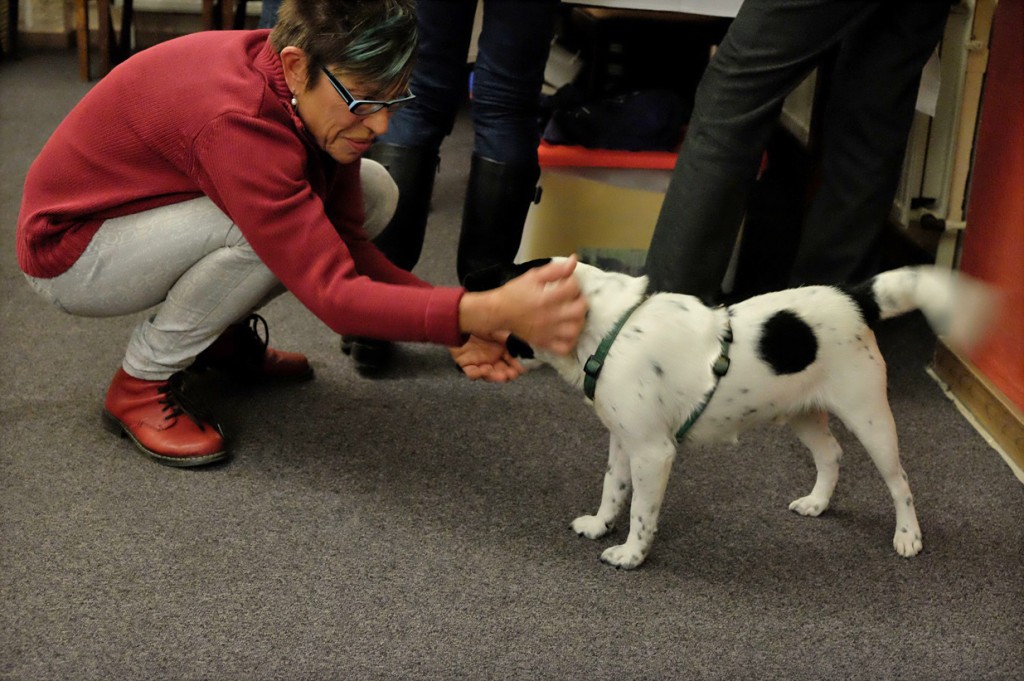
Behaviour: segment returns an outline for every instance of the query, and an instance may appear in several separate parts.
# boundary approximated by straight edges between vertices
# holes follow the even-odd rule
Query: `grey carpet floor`
[[[892,549],[893,512],[886,490],[863,450],[837,425],[847,455],[833,507],[818,519],[787,512],[787,502],[808,492],[814,477],[812,460],[788,430],[767,427],[744,436],[739,447],[689,447],[677,458],[653,555],[639,571],[619,572],[598,562],[599,552],[624,534],[591,543],[567,529],[572,517],[596,508],[605,464],[606,435],[578,396],[549,371],[536,371],[508,386],[464,381],[440,347],[402,345],[397,370],[381,381],[362,380],[338,352],[338,338],[287,295],[265,309],[275,346],[306,352],[316,366],[317,380],[300,386],[257,391],[201,380],[199,390],[231,436],[234,460],[205,470],[179,471],[154,464],[100,428],[99,405],[136,318],[84,319],[63,315],[32,294],[16,267],[13,237],[24,173],[47,136],[88,87],[77,82],[73,53],[34,53],[0,65],[0,228],[5,246],[0,255],[0,679],[73,679],[935,679],[1024,679],[1024,559],[1024,488],[925,373],[935,340],[915,315],[883,325],[878,334],[889,365],[892,404],[924,534],[925,550],[913,560],[900,559]],[[445,146],[421,276],[450,284],[471,132],[464,118]]]

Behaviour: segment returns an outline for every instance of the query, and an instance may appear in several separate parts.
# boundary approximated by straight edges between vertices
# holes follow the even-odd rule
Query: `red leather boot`
[[[265,319],[254,313],[243,322],[229,326],[214,343],[199,355],[193,365],[193,369],[216,369],[224,372],[239,380],[293,382],[308,380],[313,377],[313,371],[306,357],[301,354],[277,350],[269,347],[269,332]]]
[[[163,381],[142,380],[131,376],[119,368],[108,389],[103,412],[103,421],[106,428],[116,434],[129,437],[143,453],[162,464],[180,467],[205,465],[227,457],[227,451],[220,427],[197,416],[182,400],[179,374]]]

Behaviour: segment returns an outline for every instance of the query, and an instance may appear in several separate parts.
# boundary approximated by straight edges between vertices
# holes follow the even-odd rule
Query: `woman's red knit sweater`
[[[384,339],[459,344],[458,308],[463,289],[432,287],[393,265],[372,245],[362,228],[363,216],[359,163],[340,165],[320,150],[293,111],[280,60],[268,42],[268,31],[220,31],[196,33],[154,46],[135,55],[98,82],[62,122],[28,170],[17,231],[18,265],[30,276],[47,278],[62,274],[76,261],[104,220],[206,195],[234,221],[263,262],[309,310],[336,332]]]

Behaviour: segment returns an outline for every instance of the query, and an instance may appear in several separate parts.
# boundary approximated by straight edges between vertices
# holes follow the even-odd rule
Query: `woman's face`
[[[370,147],[376,136],[384,134],[388,127],[389,112],[387,108],[366,116],[359,116],[350,112],[348,104],[322,73],[314,87],[296,93],[297,113],[320,147],[338,163],[351,163],[363,155]],[[349,79],[337,78],[355,99],[380,99],[382,94],[360,83]]]
[[[306,86],[308,59],[302,50],[290,45],[281,51],[282,64],[288,84],[296,100],[296,112],[309,132],[323,150],[336,161],[344,164],[354,162],[368,150],[376,137],[388,131],[389,109],[385,107],[374,113],[364,116],[356,115],[349,110],[348,104],[324,73],[320,72],[315,85],[311,88]],[[355,99],[384,100],[397,96],[394,92],[383,91],[372,84],[361,82],[340,72],[333,72],[340,88],[346,90]]]

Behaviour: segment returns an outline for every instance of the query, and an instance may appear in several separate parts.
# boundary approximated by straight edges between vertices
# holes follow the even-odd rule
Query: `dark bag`
[[[576,92],[571,90],[563,92],[564,88],[552,97],[553,110],[543,133],[543,139],[552,144],[579,145],[587,148],[638,151],[674,151],[681,141],[683,127],[691,112],[679,95],[668,89],[641,90],[594,102],[581,102]]]

